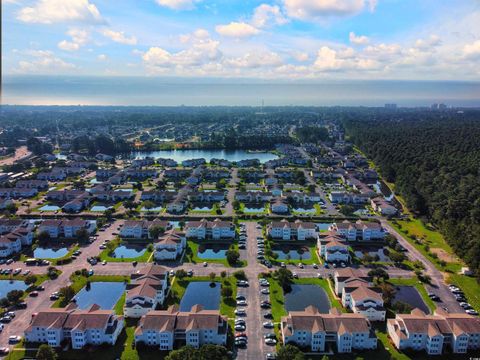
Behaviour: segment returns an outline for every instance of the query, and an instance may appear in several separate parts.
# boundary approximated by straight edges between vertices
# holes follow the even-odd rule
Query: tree
[[[86,228],[81,228],[77,230],[76,235],[77,238],[79,242],[85,243],[88,242],[90,234]]]
[[[281,347],[278,351],[277,356],[277,360],[301,360],[305,359],[305,357],[302,351],[297,347],[291,344],[287,344],[287,345]]]
[[[274,274],[280,284],[284,290],[286,290],[290,289],[291,284],[293,281],[293,275],[291,271],[285,268],[281,268],[276,271],[275,272]]]
[[[12,290],[7,294],[7,298],[9,302],[13,305],[15,305],[19,303],[24,294],[24,291],[22,290]]]
[[[375,278],[379,281],[384,281],[389,279],[389,275],[388,274],[384,269],[380,268],[376,268],[374,269],[373,269],[368,272],[368,276],[374,277]]]
[[[175,274],[178,279],[181,280],[187,276],[187,272],[183,269],[178,269],[180,270],[177,270]]]
[[[63,297],[64,303],[67,303],[71,301],[75,295],[75,291],[72,286],[68,286],[60,288],[59,292],[61,297]]]
[[[155,208],[155,203],[149,200],[148,200],[143,203],[143,207],[148,210],[153,209],[151,208]]]
[[[226,257],[227,261],[230,265],[236,265],[240,257],[240,255],[238,251],[233,249],[228,249],[226,253]]]
[[[159,225],[154,225],[149,228],[149,236],[153,239],[158,239],[160,235],[162,235],[165,231],[164,227],[163,227]]]
[[[41,344],[43,345],[40,345],[37,352],[36,357],[37,360],[56,360],[58,357],[54,349],[50,346],[46,344]]]
[[[49,242],[51,238],[49,233],[46,231],[41,231],[37,236],[39,242],[44,243]]]
[[[378,285],[382,292],[382,297],[385,304],[390,305],[391,305],[396,293],[395,287],[387,283],[384,282]]]
[[[209,275],[209,277],[212,283],[215,281],[216,274],[213,272],[212,271]]]
[[[33,274],[31,274],[27,276],[24,280],[25,284],[28,285],[34,284],[37,280],[37,276]]]
[[[231,298],[233,294],[233,292],[232,288],[227,286],[223,286],[221,290],[221,293],[222,297],[227,298]]]

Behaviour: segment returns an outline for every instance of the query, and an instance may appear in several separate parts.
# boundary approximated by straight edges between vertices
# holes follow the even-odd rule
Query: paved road
[[[425,265],[425,273],[432,277],[431,285],[427,286],[427,291],[434,293],[442,299],[438,304],[438,306],[447,308],[451,312],[464,312],[446,285],[445,282],[443,273],[439,270],[412,245],[405,239],[384,219],[379,217],[379,219],[383,227],[388,230],[389,233],[394,236],[405,249],[407,249],[409,258],[414,261],[419,261]]]

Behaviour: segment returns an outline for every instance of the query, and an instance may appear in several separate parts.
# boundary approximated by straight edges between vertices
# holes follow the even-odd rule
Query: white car
[[[269,290],[270,289],[265,288],[260,291],[260,292],[265,295],[268,295],[270,293]]]
[[[266,340],[265,338],[265,343],[266,345],[270,345],[271,346],[276,345],[277,341],[278,340],[268,338]]]
[[[236,302],[236,305],[239,306],[247,306],[247,301],[244,300],[240,300]]]
[[[2,332],[4,328],[4,324],[0,324],[0,332]]]
[[[236,309],[234,313],[236,314],[234,315],[241,316],[246,316],[246,312],[245,309]]]

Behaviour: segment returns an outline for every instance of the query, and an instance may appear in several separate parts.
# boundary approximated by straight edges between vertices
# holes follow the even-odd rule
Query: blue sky
[[[480,76],[480,2],[476,0],[276,0],[270,1],[240,0],[3,0],[3,57],[5,74],[43,74],[82,75],[208,77],[275,79],[373,79],[478,80]]]

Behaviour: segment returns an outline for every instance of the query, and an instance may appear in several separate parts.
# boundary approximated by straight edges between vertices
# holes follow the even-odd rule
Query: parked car
[[[8,340],[9,342],[9,344],[15,344],[21,341],[21,337],[19,336],[10,336]]]
[[[7,355],[9,352],[9,348],[7,347],[0,347],[0,354],[3,355]]]
[[[239,306],[247,306],[247,301],[244,300],[240,300],[236,302],[236,305]]]
[[[274,353],[267,353],[266,356],[266,360],[276,360],[277,358],[276,354]]]
[[[268,333],[264,334],[264,337],[265,339],[270,338],[276,339],[276,334],[274,333]]]
[[[276,339],[265,339],[265,343],[266,345],[270,345],[271,346],[276,345],[277,341]]]
[[[247,315],[245,309],[236,309],[234,312],[236,316],[245,316]]]
[[[274,326],[273,322],[269,321],[265,321],[267,322],[263,322],[263,327],[266,328],[273,328]]]
[[[237,324],[239,325],[235,325],[234,329],[237,331],[244,331],[246,328],[246,326],[244,325]]]
[[[29,293],[29,296],[32,297],[36,297],[40,294],[36,291],[33,291]]]

